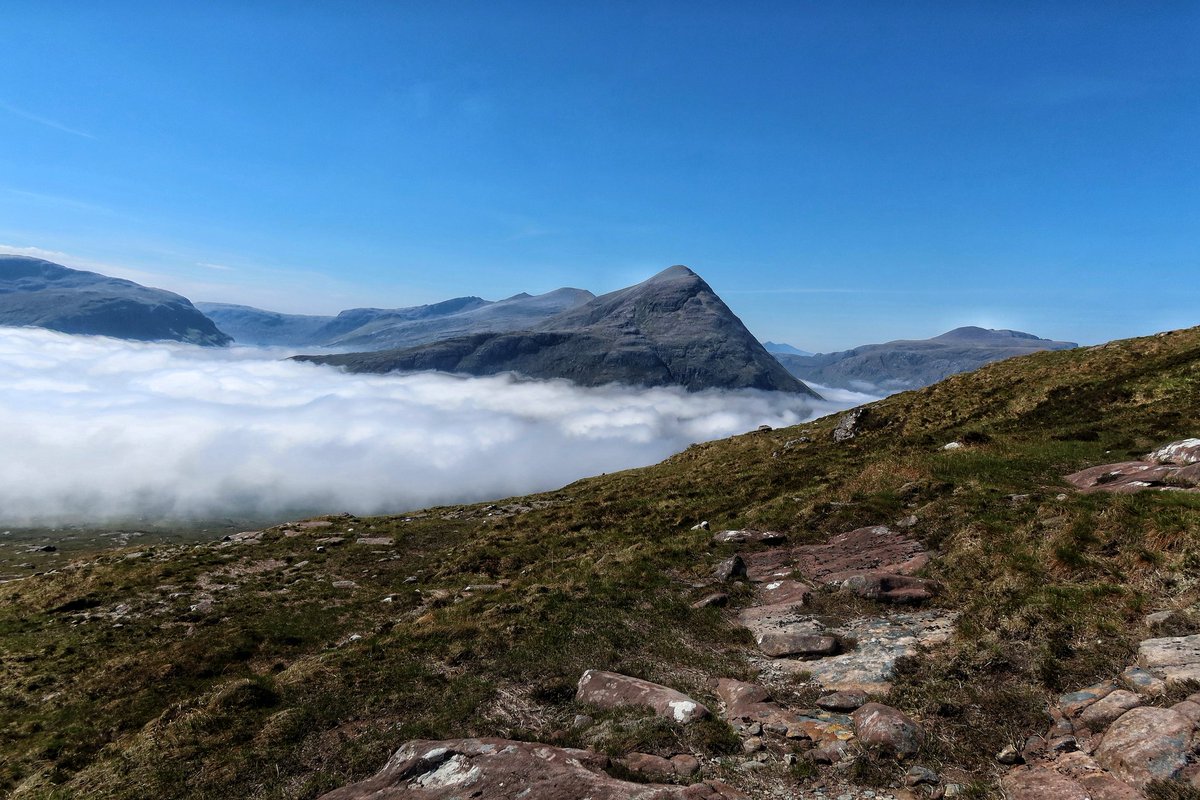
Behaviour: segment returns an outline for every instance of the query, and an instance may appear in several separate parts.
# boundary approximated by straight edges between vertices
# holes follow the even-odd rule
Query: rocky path
[[[720,585],[743,579],[751,584],[753,601],[732,616],[755,637],[760,684],[723,677],[711,688],[721,703],[712,709],[674,689],[617,673],[589,670],[579,680],[576,701],[599,708],[641,707],[682,726],[720,715],[742,737],[743,754],[731,759],[703,761],[694,754],[626,753],[615,765],[643,783],[613,778],[614,762],[593,751],[493,739],[410,742],[373,778],[326,795],[324,800],[365,800],[369,798],[521,798],[531,800],[643,798],[647,800],[733,800],[750,796],[786,800],[907,800],[964,796],[965,786],[946,782],[918,762],[926,734],[918,720],[871,699],[888,693],[898,658],[924,654],[952,638],[958,614],[930,606],[939,586],[918,574],[933,557],[906,530],[917,522],[911,517],[895,527],[875,526],[849,531],[821,544],[789,546],[783,534],[744,530],[715,532],[712,542],[740,550],[721,564],[698,607],[725,604],[730,596]],[[1007,800],[1140,800],[1152,782],[1167,780],[1200,790],[1200,692],[1181,698],[1200,678],[1200,635],[1152,638],[1141,642],[1136,663],[1111,680],[1061,696],[1048,710],[1050,728],[996,754],[997,763],[1009,767],[1001,783]],[[1097,467],[1067,477],[1082,491],[1200,490],[1200,439],[1169,444],[1140,461]],[[866,751],[910,764],[904,787],[882,792],[838,784],[836,769],[807,785],[788,776],[787,768],[800,762],[843,766]],[[872,614],[838,617],[818,611],[813,596],[830,587],[871,602]],[[793,708],[774,699],[769,686],[800,674],[821,691],[812,708]],[[1167,612],[1146,618],[1151,627]],[[742,790],[714,777],[719,773]]]
[[[746,575],[754,586],[755,602],[739,614],[738,620],[752,632],[764,658],[757,660],[766,677],[806,673],[820,686],[829,690],[856,689],[883,695],[890,687],[895,661],[946,641],[952,635],[957,614],[941,610],[910,610],[935,596],[936,584],[913,575],[929,563],[930,556],[915,539],[885,526],[874,526],[841,534],[822,544],[767,549],[745,555]],[[876,616],[835,619],[806,610],[805,602],[810,593],[820,586],[836,587],[896,609]],[[753,541],[752,532],[720,532],[713,538],[718,542],[729,541],[731,533],[741,534],[745,541]]]

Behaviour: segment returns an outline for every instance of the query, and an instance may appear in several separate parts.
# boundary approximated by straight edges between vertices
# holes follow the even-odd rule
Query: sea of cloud
[[[745,432],[763,424],[785,426],[873,399],[853,392],[831,392],[827,401],[777,393],[646,389],[615,386],[584,388],[562,381],[528,381],[506,376],[471,378],[431,373],[403,375],[349,375],[332,368],[285,360],[286,352],[251,348],[216,349],[68,335],[28,327],[0,330],[0,525],[23,526],[146,520],[277,518],[293,513],[393,513],[433,504],[498,498],[553,488],[585,476],[654,463],[693,443]]]

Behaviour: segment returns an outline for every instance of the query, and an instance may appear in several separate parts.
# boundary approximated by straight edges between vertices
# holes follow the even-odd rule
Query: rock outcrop
[[[1200,735],[1200,693],[1168,707],[1158,706],[1168,686],[1192,680],[1200,669],[1200,636],[1145,640],[1139,648],[1139,664],[1124,671],[1120,677],[1062,695],[1049,710],[1053,724],[1044,736],[1030,737],[1021,756],[1027,764],[1012,768],[1002,781],[1009,800],[1040,800],[1047,797],[1095,800],[1140,800],[1147,785],[1156,780],[1179,781],[1200,787],[1200,764],[1192,763]]]
[[[1092,467],[1067,476],[1066,481],[1086,492],[1132,493],[1147,490],[1200,492],[1200,439],[1185,439],[1168,444],[1151,453],[1141,460],[1116,463]]]
[[[744,795],[715,780],[684,786],[633,783],[613,778],[604,771],[609,765],[609,758],[593,751],[555,747],[543,744],[497,739],[459,739],[440,741],[410,741],[394,753],[382,770],[373,777],[322,795],[322,800],[385,800],[407,798],[426,800],[458,800],[469,797],[490,800],[644,800],[739,800]]]

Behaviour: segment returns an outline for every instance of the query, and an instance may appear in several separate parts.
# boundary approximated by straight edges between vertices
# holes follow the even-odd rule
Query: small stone
[[[725,582],[736,579],[746,577],[747,573],[746,564],[739,554],[734,556],[721,562],[714,571],[714,579],[718,582]]]
[[[836,637],[810,633],[797,633],[781,631],[764,633],[758,637],[758,644],[763,653],[772,657],[816,657],[834,655],[839,651],[840,645]]]
[[[727,605],[729,600],[729,595],[722,592],[711,594],[691,604],[691,608],[700,609],[711,607],[723,607]]]
[[[1092,732],[1101,732],[1129,710],[1142,705],[1142,699],[1137,695],[1121,688],[1110,693],[1105,697],[1090,705],[1081,712],[1078,718],[1078,723]]]
[[[402,583],[407,584],[412,584],[417,582],[417,576],[409,576],[405,577]]]
[[[752,736],[743,742],[743,751],[747,754],[752,754],[762,750],[764,746],[763,741],[759,736]]]
[[[947,783],[942,797],[946,798],[961,797],[966,793],[966,786],[958,783]]]
[[[1078,742],[1074,736],[1062,736],[1050,740],[1048,744],[1050,751],[1057,753],[1068,753],[1078,750]]]
[[[673,777],[677,774],[674,765],[670,760],[654,755],[635,752],[627,755],[621,761],[626,768],[641,775],[654,779],[668,779]]]
[[[747,733],[753,736],[760,736],[763,731],[763,725],[759,722],[752,722],[746,729]]]
[[[588,715],[583,714],[579,714],[574,717],[572,728],[579,729],[589,727],[594,723],[594,718]]]
[[[851,689],[833,693],[820,698],[815,702],[818,707],[825,710],[837,712],[850,712],[856,710],[867,702],[868,696],[865,691]]]
[[[912,766],[905,775],[904,782],[906,786],[929,785],[935,785],[939,783],[940,779],[937,773],[932,770],[922,766]]]
[[[912,719],[898,710],[878,703],[867,703],[852,713],[851,717],[854,721],[856,734],[861,742],[866,746],[900,758],[915,755],[924,739],[920,729]]]
[[[953,441],[946,444],[942,447],[942,450],[947,451],[951,451],[961,449],[964,447],[963,443],[957,441]]]
[[[779,532],[752,530],[726,530],[713,535],[713,542],[717,544],[779,544],[786,541],[786,536]]]
[[[695,757],[689,754],[680,754],[672,757],[670,761],[677,776],[685,778],[695,776],[700,770],[700,763]]]
[[[1167,610],[1147,614],[1144,618],[1144,623],[1148,628],[1155,629],[1164,624],[1171,616],[1173,612]]]
[[[694,531],[701,530],[706,531],[710,529],[709,522],[707,521],[702,521],[696,525],[692,526],[690,530]]]
[[[997,762],[1004,765],[1011,765],[1023,763],[1023,757],[1014,745],[1008,745],[999,752],[996,756]]]
[[[337,580],[332,582],[333,588],[342,589],[353,589],[357,587],[357,583],[352,580]]]
[[[1146,670],[1131,666],[1123,672],[1121,678],[1123,683],[1133,691],[1145,697],[1151,697],[1160,696],[1166,693],[1166,682],[1160,679]]]

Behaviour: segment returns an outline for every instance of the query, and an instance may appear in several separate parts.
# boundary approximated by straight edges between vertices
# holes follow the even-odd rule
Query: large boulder
[[[1168,780],[1177,777],[1186,765],[1193,728],[1192,721],[1182,714],[1170,709],[1155,707],[1140,707],[1128,711],[1113,723],[1104,736],[1094,754],[1097,762],[1122,780],[1138,788],[1144,788],[1152,779]]]
[[[578,683],[576,700],[603,708],[611,708],[631,706],[649,706],[657,714],[682,724],[687,724],[710,716],[710,711],[703,705],[680,692],[652,682],[616,673],[597,670],[587,670]]]
[[[504,800],[580,800],[736,800],[745,796],[720,782],[708,781],[685,787],[634,783],[615,779],[603,771],[609,764],[608,757],[591,751],[553,747],[543,744],[496,739],[458,739],[454,740],[408,742],[394,753],[382,770],[371,778],[324,794],[320,800],[457,800],[468,797]]]
[[[916,722],[899,710],[877,703],[872,702],[861,706],[850,715],[855,725],[855,733],[864,746],[901,758],[915,755],[923,742],[923,734]]]

